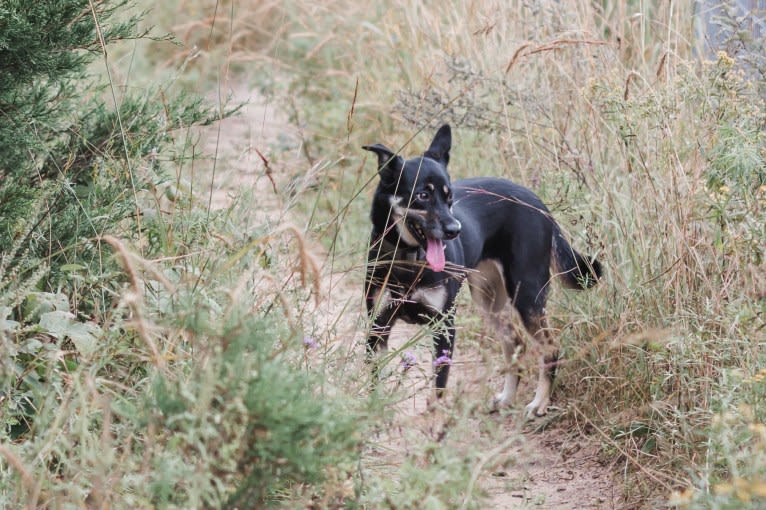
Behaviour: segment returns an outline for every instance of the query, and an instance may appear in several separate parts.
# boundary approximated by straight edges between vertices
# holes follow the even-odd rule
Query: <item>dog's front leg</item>
[[[455,336],[454,318],[454,314],[450,314],[445,317],[439,330],[434,336],[434,366],[435,384],[437,399],[442,397],[447,384],[452,359]]]
[[[374,299],[367,299],[367,310],[370,318],[371,324],[367,339],[365,361],[372,366],[372,381],[374,385],[379,381],[381,365],[380,364],[381,350],[383,354],[387,351],[389,338],[394,320],[394,316],[390,309],[385,309],[379,312],[377,309],[379,305]]]
[[[376,320],[374,320],[368,336],[366,349],[367,359],[369,361],[373,360],[379,352],[386,353],[388,346],[388,341],[391,330],[391,325],[387,322],[382,323]]]
[[[381,357],[387,350],[388,338],[392,327],[388,324],[383,324],[373,323],[373,324],[367,339],[366,354],[365,360],[367,364],[371,364],[372,380],[373,385],[377,384],[380,378],[381,364]]]

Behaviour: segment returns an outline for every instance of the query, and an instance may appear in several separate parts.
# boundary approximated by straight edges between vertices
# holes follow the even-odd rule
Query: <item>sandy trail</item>
[[[596,446],[584,443],[577,433],[554,425],[539,431],[545,419],[525,423],[520,417],[521,405],[507,414],[490,414],[480,403],[501,386],[499,347],[482,347],[459,337],[450,384],[451,395],[444,404],[445,409],[429,405],[431,360],[426,341],[419,341],[416,366],[396,383],[405,385],[408,397],[398,403],[386,429],[377,440],[380,447],[369,452],[367,462],[396,468],[403,461],[403,453],[417,441],[437,438],[444,430],[450,408],[466,402],[479,402],[468,414],[463,442],[466,446],[477,445],[486,453],[486,465],[477,473],[476,488],[488,494],[489,508],[600,509],[621,508],[620,484],[609,467],[600,464]],[[226,208],[233,200],[252,200],[254,225],[264,221],[274,225],[297,220],[286,215],[289,199],[283,191],[286,180],[280,169],[310,167],[302,154],[299,132],[280,114],[275,106],[256,94],[240,89],[234,93],[235,101],[248,101],[240,115],[225,120],[207,132],[204,142],[208,154],[217,153],[216,170],[212,193],[212,209]],[[336,365],[345,370],[365,370],[360,352],[364,334],[361,291],[358,275],[333,271],[331,261],[326,257],[323,264],[322,297],[315,315],[324,319],[319,328],[325,332],[324,353],[342,359]],[[396,349],[417,333],[417,329],[404,327],[394,331],[391,348]],[[274,171],[281,192],[275,193],[261,156],[265,157]],[[532,396],[532,389],[523,384],[519,404]],[[318,243],[312,243],[317,253],[321,253]]]
[[[432,398],[430,375],[431,361],[426,339],[416,356],[422,360],[404,383],[410,396],[398,404],[396,415],[381,441],[389,446],[384,461],[397,465],[396,453],[404,451],[413,441],[434,439],[443,434],[451,410],[471,402],[466,424],[460,431],[463,435],[461,441],[468,447],[475,445],[482,450],[486,461],[476,484],[488,494],[489,508],[504,509],[531,508],[558,509],[612,509],[621,507],[619,484],[610,468],[599,460],[597,445],[583,443],[576,432],[555,426],[555,407],[549,417],[528,421],[522,419],[523,402],[533,394],[533,381],[527,379],[520,388],[519,401],[513,409],[502,413],[490,413],[486,404],[492,392],[502,385],[499,346],[490,346],[496,360],[486,360],[486,352],[479,352],[472,342],[462,348],[458,339],[450,383],[451,393],[444,405],[430,406]],[[417,328],[405,325],[392,334],[392,348],[402,345],[417,334]]]

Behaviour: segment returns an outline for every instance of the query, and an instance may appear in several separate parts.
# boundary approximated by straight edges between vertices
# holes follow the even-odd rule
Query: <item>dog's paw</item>
[[[526,406],[525,411],[525,416],[529,419],[533,419],[537,417],[541,417],[546,415],[548,410],[549,401],[550,400],[546,399],[540,402],[536,399]]]
[[[502,393],[499,393],[491,399],[489,406],[490,408],[490,412],[497,412],[504,408],[508,407],[512,404],[511,399]]]

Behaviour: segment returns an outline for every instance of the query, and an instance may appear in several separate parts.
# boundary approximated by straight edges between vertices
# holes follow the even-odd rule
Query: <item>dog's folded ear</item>
[[[376,144],[372,145],[366,145],[361,148],[375,153],[378,157],[378,171],[382,181],[388,183],[396,181],[403,168],[404,164],[403,158],[395,153],[385,146],[381,144]]]
[[[449,154],[451,147],[451,129],[449,124],[445,124],[439,128],[428,149],[424,154],[425,156],[440,162],[446,166],[449,161]]]

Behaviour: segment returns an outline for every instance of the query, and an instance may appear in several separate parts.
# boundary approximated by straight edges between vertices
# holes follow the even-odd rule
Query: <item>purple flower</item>
[[[307,336],[303,338],[303,344],[306,349],[315,349],[319,346],[316,340],[311,337]]]
[[[413,367],[417,364],[417,360],[414,354],[409,351],[407,351],[403,353],[402,352],[400,365],[402,366],[403,371],[407,371]]]
[[[442,350],[443,354],[437,358],[433,361],[433,365],[435,368],[446,365],[451,366],[453,362],[449,355],[449,350]]]

